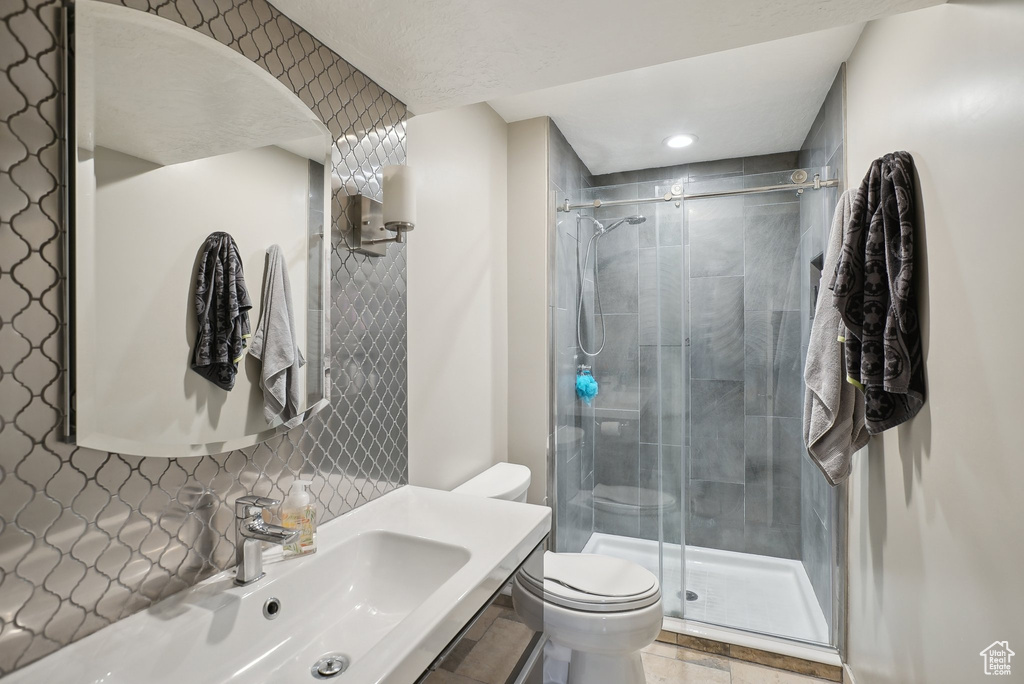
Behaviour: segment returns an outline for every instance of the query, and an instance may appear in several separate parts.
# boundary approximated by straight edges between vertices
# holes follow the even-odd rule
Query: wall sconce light
[[[353,236],[355,244],[349,244],[349,250],[371,256],[385,256],[388,243],[404,243],[403,235],[414,229],[416,220],[416,199],[414,175],[409,166],[388,166],[383,168],[383,203],[362,196],[350,198],[346,210],[352,225],[357,227]],[[396,233],[393,237],[384,237],[388,232]]]

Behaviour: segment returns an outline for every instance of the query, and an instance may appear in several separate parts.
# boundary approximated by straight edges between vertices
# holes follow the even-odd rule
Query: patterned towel
[[[223,231],[209,235],[202,248],[195,285],[194,300],[198,322],[197,335],[190,368],[224,390],[231,390],[234,386],[238,363],[242,358],[250,330],[248,311],[252,306],[245,284],[241,259],[237,246],[232,237]]]
[[[869,433],[876,434],[905,422],[918,413],[925,401],[924,369],[913,275],[914,253],[913,160],[907,152],[894,152],[873,162],[856,195],[840,258],[831,283],[835,304],[847,328],[846,359],[848,381],[865,391],[866,426]]]

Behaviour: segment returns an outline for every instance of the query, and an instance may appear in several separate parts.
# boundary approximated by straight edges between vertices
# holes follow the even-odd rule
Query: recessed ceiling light
[[[663,140],[663,143],[670,148],[681,148],[686,147],[692,144],[697,140],[696,136],[689,134],[679,134],[670,136]]]

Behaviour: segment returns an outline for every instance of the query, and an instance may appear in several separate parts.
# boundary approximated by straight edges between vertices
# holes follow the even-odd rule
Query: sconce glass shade
[[[383,168],[383,214],[384,224],[387,229],[394,231],[408,231],[414,228],[416,221],[416,192],[413,172],[409,166],[387,166]]]

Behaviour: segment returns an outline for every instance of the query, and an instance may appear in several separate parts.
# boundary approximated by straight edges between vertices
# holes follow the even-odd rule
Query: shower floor
[[[802,563],[794,560],[690,546],[686,546],[687,581],[685,589],[696,592],[699,597],[694,601],[682,601],[681,596],[681,557],[679,544],[665,543],[664,548],[664,577],[662,586],[665,615],[822,644],[828,644],[828,627]],[[582,552],[607,555],[633,561],[658,575],[658,542],[594,532]]]

